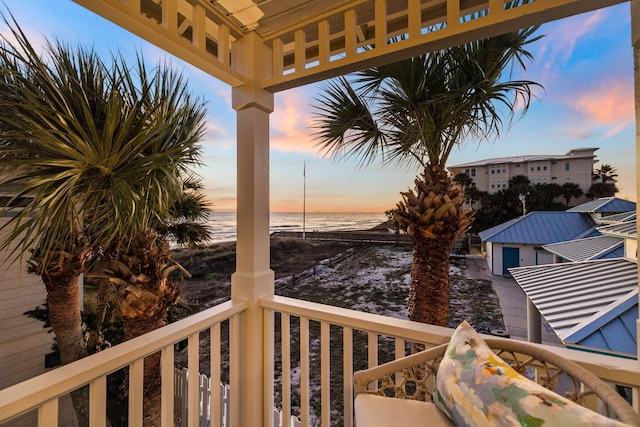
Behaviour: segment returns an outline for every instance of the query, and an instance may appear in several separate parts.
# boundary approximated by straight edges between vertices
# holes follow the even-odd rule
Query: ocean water
[[[304,221],[304,229],[308,232],[315,231],[342,231],[365,230],[374,227],[387,220],[386,215],[382,213],[306,213]],[[209,222],[213,232],[212,242],[217,243],[221,242],[236,241],[237,235],[236,212],[214,212],[211,216]],[[293,213],[271,212],[270,217],[270,231],[303,231],[303,213]]]

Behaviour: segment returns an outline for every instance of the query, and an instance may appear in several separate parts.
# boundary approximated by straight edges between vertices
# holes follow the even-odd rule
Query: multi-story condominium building
[[[579,148],[574,149],[563,155],[530,155],[494,158],[465,163],[448,167],[449,172],[454,176],[459,173],[467,173],[473,180],[473,185],[480,191],[492,193],[508,188],[509,180],[515,176],[522,175],[528,177],[532,184],[542,184],[555,183],[561,185],[568,182],[577,183],[586,194],[592,183],[593,165],[596,161],[594,152],[599,148]],[[584,196],[574,201],[579,203],[588,199]]]

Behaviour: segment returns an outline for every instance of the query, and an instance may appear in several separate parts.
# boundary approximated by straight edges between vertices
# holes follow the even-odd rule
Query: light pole
[[[522,193],[520,193],[518,197],[522,204],[523,214],[524,217],[526,214],[526,195]]]

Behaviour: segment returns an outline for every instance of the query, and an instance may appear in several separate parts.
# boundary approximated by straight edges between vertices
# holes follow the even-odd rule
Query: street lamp
[[[521,203],[522,203],[523,215],[524,217],[526,214],[526,194],[520,193],[518,197]]]

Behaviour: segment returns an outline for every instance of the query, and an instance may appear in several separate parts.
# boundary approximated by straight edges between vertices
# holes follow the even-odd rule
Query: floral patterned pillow
[[[528,427],[549,426],[621,426],[625,425],[583,407],[551,391],[519,374],[492,351],[480,336],[465,320],[458,327],[452,337],[438,370],[436,384],[436,403],[454,422],[458,426],[524,426]]]

